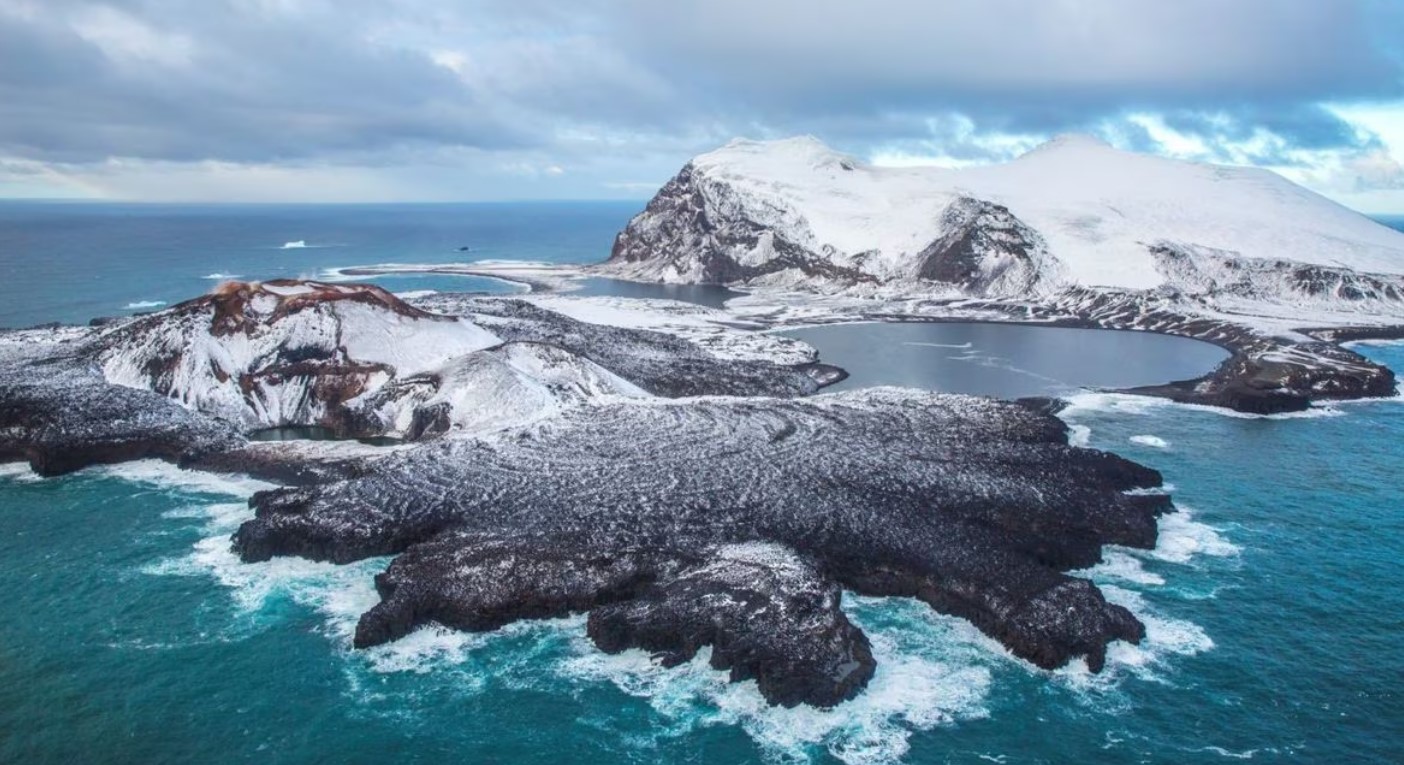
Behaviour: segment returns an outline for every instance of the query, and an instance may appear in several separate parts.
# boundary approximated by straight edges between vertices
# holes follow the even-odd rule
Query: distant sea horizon
[[[329,278],[335,268],[386,263],[442,264],[495,259],[577,264],[605,261],[617,232],[647,203],[643,199],[434,202],[358,202],[298,203],[0,199],[0,328],[20,328],[50,323],[83,324],[93,319],[149,311],[206,293],[214,284],[227,279]],[[499,293],[515,291],[513,285],[482,278],[426,274],[359,277],[398,292],[426,290]],[[1369,216],[1381,223],[1404,232],[1404,214]]]

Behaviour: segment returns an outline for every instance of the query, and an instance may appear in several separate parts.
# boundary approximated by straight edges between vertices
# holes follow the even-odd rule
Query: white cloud
[[[71,15],[69,23],[80,38],[100,48],[106,56],[117,63],[148,62],[168,67],[180,67],[190,64],[195,52],[195,43],[190,37],[177,33],[164,32],[125,12],[108,5],[87,5],[76,9]]]

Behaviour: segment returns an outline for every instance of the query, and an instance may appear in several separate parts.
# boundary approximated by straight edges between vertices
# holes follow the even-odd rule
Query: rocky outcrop
[[[72,472],[89,466],[152,458],[178,463],[196,460],[208,454],[239,448],[245,441],[235,428],[188,410],[153,392],[111,385],[79,359],[60,357],[49,359],[0,363],[0,461],[25,461],[40,475],[51,476]]]
[[[1189,296],[1206,301],[1240,301],[1355,307],[1372,303],[1396,308],[1404,303],[1404,276],[1363,272],[1340,266],[1251,257],[1200,246],[1161,243],[1150,247],[1159,271],[1166,276],[1167,283]]]
[[[960,197],[945,210],[941,224],[942,235],[916,255],[917,278],[938,284],[952,286],[969,295],[1026,295],[1035,292],[1042,282],[1054,277],[1040,270],[1040,264],[1047,270],[1052,260],[1040,235],[1013,215],[1007,207],[968,197]]]
[[[599,268],[601,272],[640,280],[742,285],[775,284],[825,289],[875,289],[894,284],[923,284],[935,289],[957,290],[974,295],[1015,295],[1042,288],[1059,279],[1059,267],[1036,232],[999,204],[958,195],[933,212],[932,236],[911,246],[908,258],[895,258],[875,250],[842,251],[815,234],[807,217],[785,208],[784,201],[759,197],[696,164],[689,164],[663,187],[640,213],[617,235],[609,260]]]
[[[713,663],[740,679],[754,677],[772,702],[831,704],[856,692],[871,674],[867,645],[837,609],[839,586],[861,593],[918,597],[942,612],[961,616],[1038,666],[1056,667],[1079,655],[1099,670],[1109,641],[1141,639],[1142,627],[1127,611],[1106,601],[1091,583],[1060,573],[1099,561],[1101,545],[1154,546],[1157,516],[1172,509],[1167,497],[1127,491],[1160,485],[1159,474],[1108,454],[1069,447],[1062,422],[1016,404],[888,389],[794,400],[730,399],[611,404],[565,414],[545,426],[486,441],[449,440],[381,460],[364,477],[257,495],[256,516],[235,534],[235,548],[246,561],[289,555],[339,562],[400,553],[379,583],[384,601],[363,618],[356,638],[362,646],[390,640],[429,620],[476,631],[516,620],[591,610],[591,636],[608,651],[636,645],[678,662],[711,644]]]
[[[711,648],[711,667],[729,672],[731,682],[755,679],[762,695],[773,703],[790,707],[803,703],[827,707],[857,695],[872,677],[876,666],[867,637],[842,613],[840,588],[790,549],[772,543],[729,544],[703,552],[702,561],[660,579],[637,596],[596,608],[589,615],[588,634],[602,650],[612,653],[639,647],[658,656],[665,667],[691,660],[703,645]]]
[[[794,236],[748,216],[741,198],[732,196],[726,185],[711,184],[696,167],[689,165],[663,187],[643,211],[617,235],[606,268],[612,266],[639,276],[655,272],[661,281],[681,280],[697,283],[722,284],[745,283],[786,272],[843,285],[878,282],[877,277],[860,269],[836,263],[828,252],[811,251]]]

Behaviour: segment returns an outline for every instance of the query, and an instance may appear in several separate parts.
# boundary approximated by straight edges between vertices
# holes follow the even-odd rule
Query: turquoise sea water
[[[357,614],[375,601],[371,578],[385,560],[340,567],[288,560],[244,566],[228,552],[227,536],[248,513],[242,499],[253,486],[143,463],[42,481],[13,465],[0,474],[0,762],[307,762],[628,763],[837,762],[982,763],[1218,762],[1365,763],[1404,761],[1404,658],[1397,647],[1404,636],[1404,404],[1394,401],[1339,405],[1304,417],[1246,418],[1143,399],[1088,393],[1066,415],[1080,438],[1163,470],[1183,511],[1162,521],[1162,545],[1152,553],[1113,550],[1093,573],[1110,597],[1134,609],[1149,626],[1145,645],[1115,647],[1107,671],[1094,677],[1076,667],[1048,674],[1016,660],[967,625],[905,600],[848,599],[848,609],[872,637],[881,668],[866,694],[831,711],[769,709],[749,685],[730,686],[701,661],[671,671],[655,667],[640,653],[607,658],[590,648],[580,619],[518,625],[491,636],[427,630],[371,652],[351,652],[348,638]],[[32,293],[5,296],[40,321],[62,318]],[[1404,345],[1361,349],[1382,362],[1404,370]]]

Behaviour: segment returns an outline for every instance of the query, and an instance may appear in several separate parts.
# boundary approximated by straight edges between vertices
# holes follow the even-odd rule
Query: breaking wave
[[[166,301],[154,300],[148,301],[136,301],[125,304],[124,309],[129,310],[135,310],[160,307],[168,304]]]
[[[1065,419],[1088,413],[1108,413],[1124,415],[1147,415],[1173,407],[1204,412],[1237,419],[1307,419],[1340,416],[1344,413],[1334,404],[1314,407],[1303,411],[1264,415],[1240,412],[1220,407],[1183,403],[1156,397],[1119,393],[1097,392],[1083,392],[1064,397],[1068,405],[1058,415]]]

